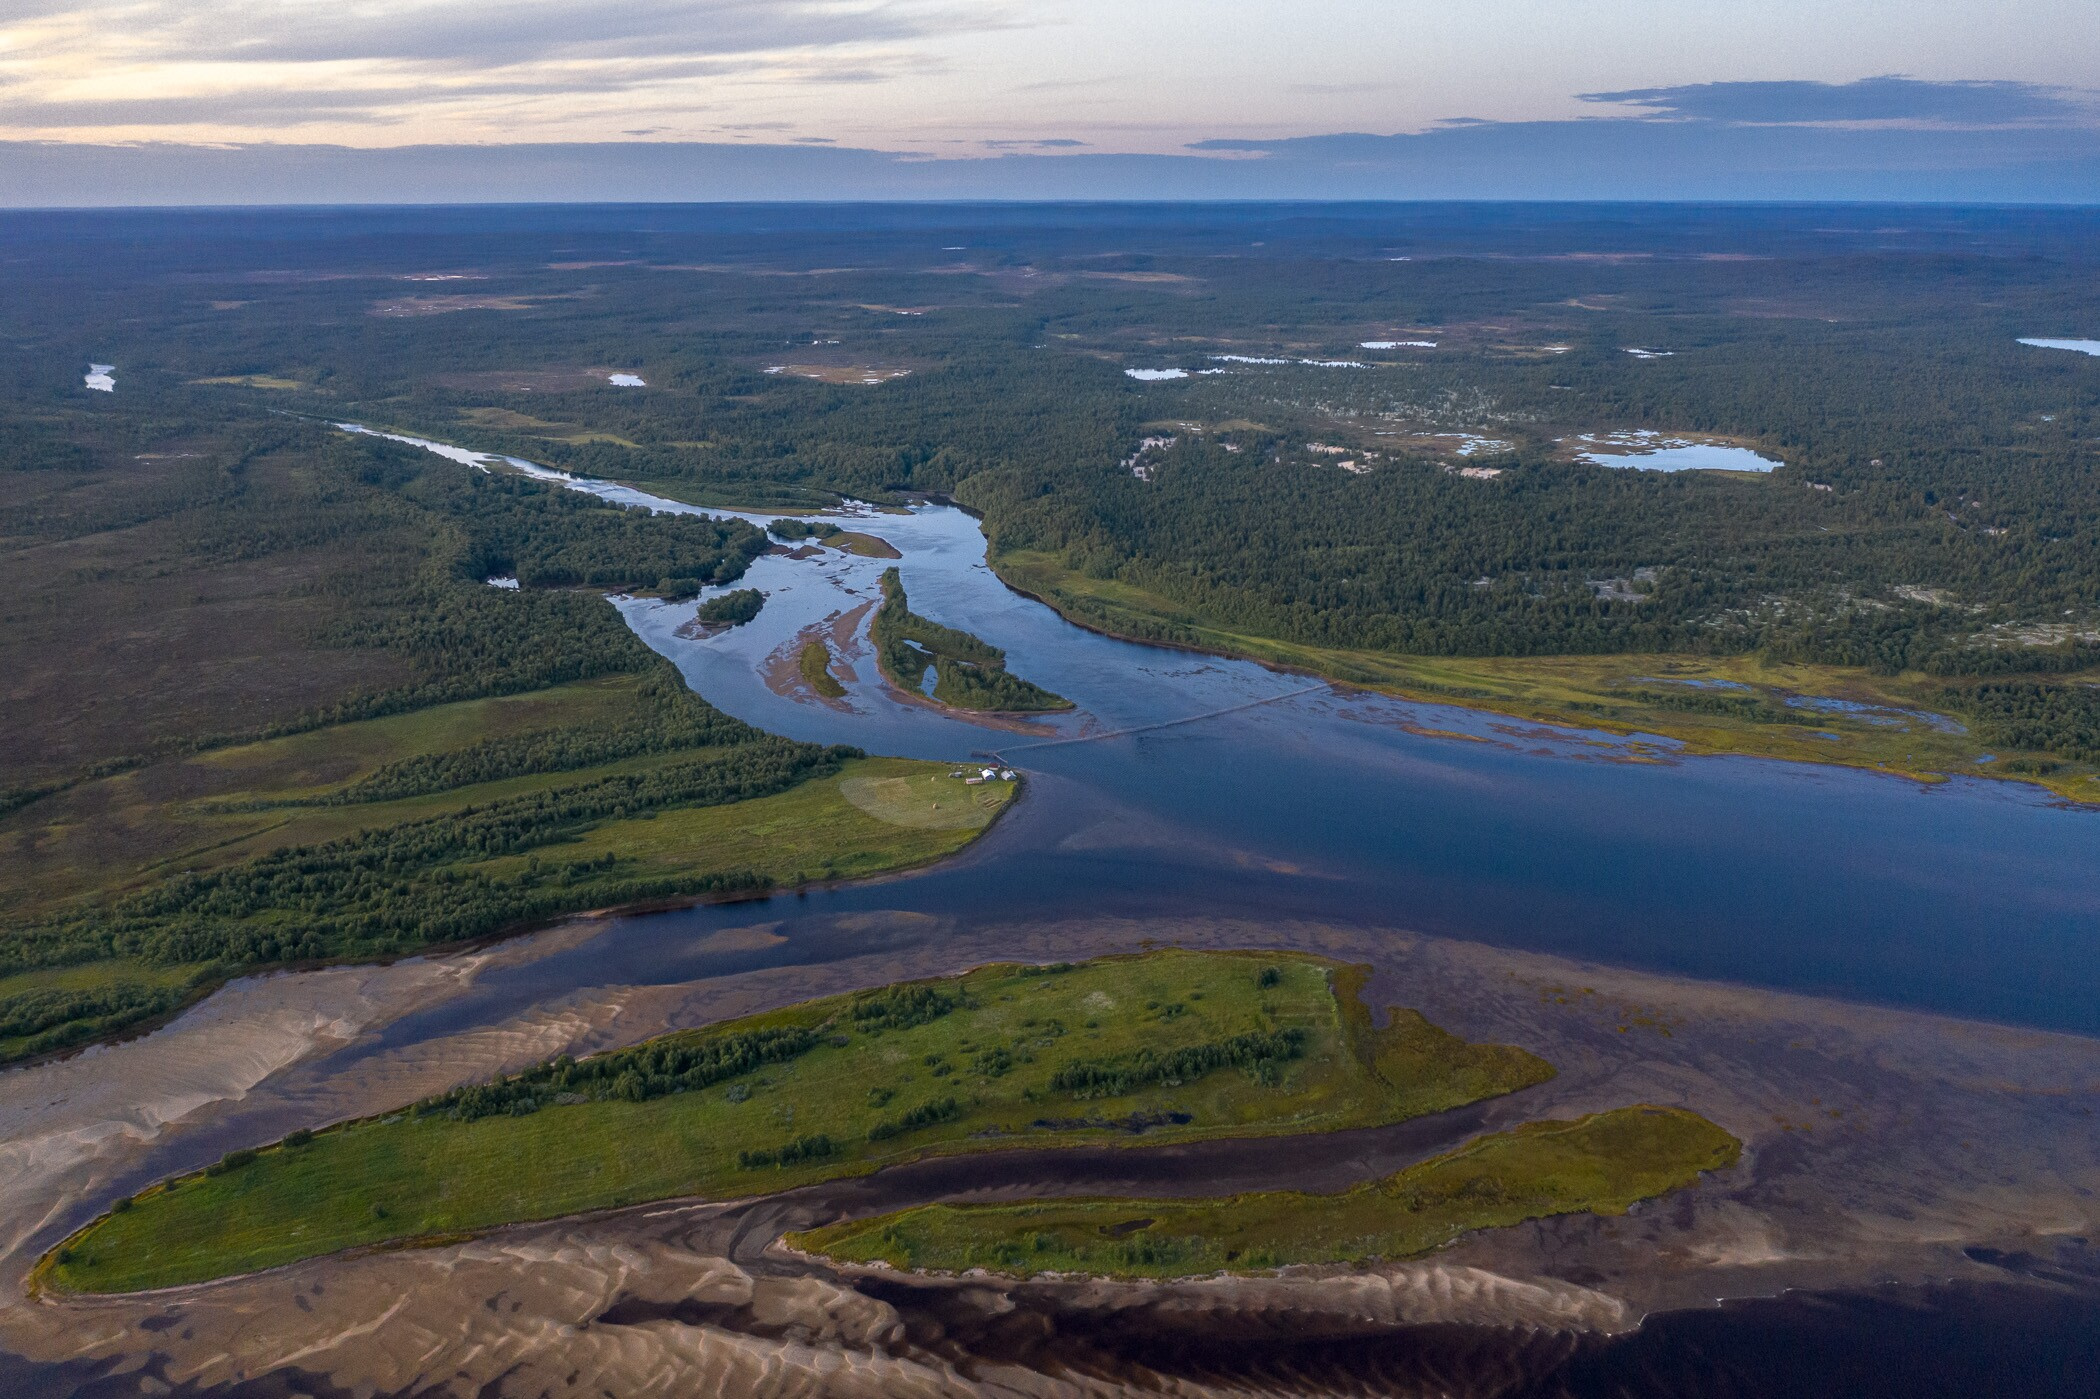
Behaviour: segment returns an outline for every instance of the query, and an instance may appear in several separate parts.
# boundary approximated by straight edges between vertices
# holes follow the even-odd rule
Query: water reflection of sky
[[[1625,432],[1581,435],[1572,440],[1585,448],[1577,454],[1577,459],[1590,464],[1616,468],[1668,472],[1688,470],[1723,470],[1768,473],[1783,464],[1745,447],[1720,442],[1667,436],[1646,429]]]
[[[960,861],[906,880],[810,893],[757,908],[707,908],[619,921],[584,948],[494,976],[477,996],[534,998],[556,987],[691,977],[699,938],[720,929],[775,918],[789,942],[760,958],[807,959],[840,935],[838,919],[910,911],[968,961],[971,931],[1025,918],[1202,916],[1338,920],[1442,934],[1668,971],[2100,1033],[2100,813],[2063,807],[2037,788],[1965,778],[1931,786],[1846,769],[1739,758],[1684,758],[1664,739],[1625,739],[1346,690],[1246,663],[1120,642],[1076,628],[991,575],[976,522],[954,508],[927,506],[857,522],[894,545],[915,610],[1007,649],[1012,670],[1075,701],[1078,712],[1031,724],[1032,735],[991,728],[885,695],[864,653],[844,708],[773,694],[758,674],[763,660],[805,628],[875,598],[886,562],[827,549],[808,559],[764,556],[737,585],[764,588],[768,601],[756,622],[701,641],[676,635],[694,605],[621,599],[622,614],[709,699],[737,717],[795,737],[944,760],[995,749],[1032,774],[1024,803]],[[641,502],[628,488],[592,483],[594,493]]]
[[[995,748],[1037,776],[1032,808],[957,866],[898,884],[817,894],[795,903],[783,928],[821,938],[830,914],[903,908],[938,915],[950,930],[1022,916],[1216,916],[1332,919],[1421,930],[1691,974],[2100,1031],[2100,815],[2061,808],[2036,789],[1962,780],[1933,787],[1836,768],[1680,756],[1669,740],[1591,733],[1336,688],[1248,663],[1133,645],[1085,632],[1003,587],[984,564],[982,534],[962,512],[932,507],[866,524],[898,546],[915,609],[1007,648],[1013,669],[1075,700],[1081,712],[1051,723],[1052,741],[997,732],[883,698],[867,663],[850,714],[773,694],[755,679],[753,662],[802,625],[873,595],[882,562],[761,560],[762,576],[797,590],[778,614],[711,642],[682,642],[670,624],[690,608],[628,602],[628,617],[711,699],[752,722],[804,737],[937,757]],[[726,915],[700,909],[631,925],[678,945]]]
[[[2018,343],[2031,347],[2064,350],[2092,356],[2100,356],[2100,340],[2084,339],[2021,338]]]

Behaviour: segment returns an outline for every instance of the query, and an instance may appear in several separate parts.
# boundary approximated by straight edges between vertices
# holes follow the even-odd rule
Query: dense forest
[[[1940,675],[1980,715],[2004,679],[2039,688],[2016,732],[2077,749],[2082,674],[2100,660],[2100,359],[2021,345],[2024,336],[2092,334],[2100,319],[2096,217],[2087,211],[1368,207],[1210,210],[870,211],[851,220],[668,209],[634,221],[554,214],[346,215],[285,226],[242,214],[179,216],[138,237],[135,216],[9,216],[0,244],[30,275],[0,356],[0,409],[11,472],[63,479],[97,457],[190,436],[304,432],[294,414],[408,429],[698,501],[755,506],[947,496],[981,513],[997,557],[1024,554],[1154,601],[1116,614],[1117,628],[1173,640],[1192,627],[1334,648],[1445,656],[1740,654]],[[508,476],[415,474],[397,458],[370,468],[399,505],[448,517],[455,576],[679,592],[729,580],[764,538],[741,525],[658,525]],[[384,622],[346,617],[341,634],[406,658],[424,688],[459,683],[436,658],[472,641],[492,601],[439,590]],[[1780,463],[1767,475],[1635,471],[1583,458],[1584,434],[1708,435]],[[239,500],[239,476],[198,470],[196,510]],[[82,391],[87,360],[118,364],[114,395]],[[611,373],[640,371],[647,388],[614,387]]]
[[[883,601],[871,621],[870,637],[883,674],[894,684],[917,694],[923,687],[927,670],[936,671],[932,696],[941,703],[978,711],[1039,712],[1072,708],[1071,702],[1006,671],[1006,653],[969,633],[935,623],[913,612],[898,569],[890,568],[882,576]]]
[[[168,720],[171,731],[133,750],[108,749],[69,772],[21,773],[5,796],[21,822],[7,838],[15,851],[34,847],[38,801],[80,782],[188,752],[327,730],[352,722],[615,676],[631,677],[615,721],[555,723],[383,762],[355,781],[277,805],[361,810],[488,785],[489,795],[418,816],[393,809],[338,839],[281,847],[228,865],[165,875],[127,892],[75,901],[0,925],[0,1060],[35,1056],[164,1014],[231,972],[287,963],[382,956],[479,937],[579,908],[764,889],[766,879],[745,869],[666,872],[607,854],[544,860],[537,853],[609,822],[766,796],[837,769],[854,751],[799,743],[762,733],[713,709],[631,633],[585,575],[602,587],[733,580],[766,543],[748,524],[630,510],[521,478],[492,476],[401,445],[292,420],[218,426],[217,450],[159,485],[159,499],[106,509],[95,491],[109,434],[82,426],[87,460],[16,466],[12,482],[33,471],[11,558],[35,560],[55,540],[146,539],[199,578],[258,559],[279,575],[308,560],[297,587],[269,598],[297,649],[355,660],[335,694],[256,708],[254,723],[223,728],[225,699]],[[54,672],[81,704],[103,679],[77,655]],[[497,566],[515,571],[520,588],[493,588],[482,580]],[[221,672],[212,636],[198,643],[193,660]],[[231,695],[268,679],[236,667]],[[56,472],[75,473],[73,490],[45,490]]]
[[[764,594],[758,589],[745,588],[729,591],[703,602],[696,612],[696,620],[705,624],[732,627],[745,624],[755,619],[763,608]]]

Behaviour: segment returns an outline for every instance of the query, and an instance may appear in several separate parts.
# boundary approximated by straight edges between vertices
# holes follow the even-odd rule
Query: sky
[[[2100,3],[2076,0],[1466,0],[718,0],[0,0],[0,203],[242,201],[333,182],[414,200],[477,168],[492,197],[608,197],[607,181],[680,198],[882,197],[1128,197],[1149,187],[1213,197],[1672,197],[1823,197],[1856,183],[1860,197],[2100,199]],[[595,180],[574,153],[586,145],[611,162]]]

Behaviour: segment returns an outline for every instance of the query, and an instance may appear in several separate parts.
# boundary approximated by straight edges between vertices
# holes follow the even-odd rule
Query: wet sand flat
[[[597,1374],[616,1394],[726,1385],[737,1393],[973,1392],[992,1373],[1013,1393],[1058,1393],[1067,1364],[1098,1353],[1102,1327],[1169,1340],[1242,1331],[1250,1315],[1293,1335],[1309,1327],[1361,1339],[1454,1322],[1576,1333],[1622,1332],[1651,1311],[1806,1288],[2007,1277],[2002,1258],[2043,1256],[2100,1228],[2100,1042],[2068,1036],[1611,969],[1388,930],[1217,920],[1017,922],[965,931],[934,917],[857,915],[865,953],[674,985],[583,990],[521,1016],[363,1057],[346,1072],[300,1083],[297,1068],[266,1071],[247,1093],[302,1103],[311,1123],[378,1109],[559,1051],[582,1052],[796,1000],[999,958],[1063,959],[1157,943],[1295,948],[1375,965],[1371,1001],[1412,1005],[1461,1036],[1522,1044],[1557,1064],[1557,1080],[1478,1109],[1480,1128],[1640,1101],[1689,1106],[1745,1140],[1743,1165],[1619,1220],[1572,1216],[1474,1236],[1422,1262],[1155,1287],[1070,1280],[916,1279],[822,1266],[770,1246],[786,1230],[926,1199],[1009,1199],[1036,1191],[1159,1189],[1178,1174],[1227,1189],[1270,1178],[1323,1189],[1380,1173],[1438,1141],[1334,1141],[1324,1152],[1230,1143],[1197,1160],[1134,1149],[923,1165],[745,1204],[647,1206],[591,1219],[516,1227],[467,1244],[333,1259],[145,1298],[15,1298],[0,1315],[0,1346],[56,1380],[55,1365],[148,1366],[171,1382],[213,1385],[269,1373],[370,1393],[407,1392],[442,1377]],[[12,1288],[57,1225],[17,1236],[7,1263]],[[60,1063],[5,1080],[19,1103],[56,1082]],[[41,1212],[56,1221],[100,1205],[92,1185]],[[762,920],[714,937],[773,947],[782,935]],[[1042,1334],[1018,1352],[998,1316],[1030,1316]],[[1140,1380],[1134,1360],[1098,1392]],[[433,994],[422,984],[394,989],[400,1003]]]

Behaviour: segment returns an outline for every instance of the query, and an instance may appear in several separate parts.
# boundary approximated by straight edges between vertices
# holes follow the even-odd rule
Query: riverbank
[[[1404,698],[1493,712],[1524,720],[1672,740],[1687,754],[1730,754],[1876,771],[1928,783],[1962,775],[2031,783],[2075,803],[2100,804],[2100,766],[2042,757],[2029,768],[1979,744],[1956,719],[1935,708],[1948,681],[1914,674],[1886,677],[1856,668],[1773,662],[1761,656],[1610,655],[1507,658],[1423,657],[1306,646],[1218,628],[1141,589],[1067,570],[1051,555],[1014,551],[989,555],[993,572],[1014,592],[1049,607],[1075,626],[1118,639],[1240,659]]]
[[[1551,1068],[1520,1049],[1464,1043],[1406,1012],[1380,1031],[1357,998],[1362,971],[1307,957],[1168,952],[1043,968],[994,964],[958,977],[821,1000],[571,1064],[564,1061],[428,1101],[413,1111],[296,1135],[261,1153],[233,1153],[201,1174],[169,1181],[133,1196],[49,1256],[36,1278],[62,1289],[110,1294],[176,1286],[360,1246],[474,1234],[495,1226],[685,1195],[724,1198],[769,1193],[931,1156],[1329,1132],[1423,1118],[1545,1081]],[[1613,1176],[1647,1179],[1623,1150],[1601,1164]]]
[[[841,1264],[879,1264],[914,1273],[963,1274],[981,1269],[1008,1278],[1061,1275],[1169,1280],[1305,1266],[1366,1264],[1427,1256],[1462,1235],[1568,1214],[1623,1215],[1636,1205],[1693,1184],[1704,1173],[1725,1170],[1739,1161],[1740,1142],[1693,1113],[1634,1105],[1570,1121],[1536,1121],[1480,1138],[1394,1174],[1327,1195],[1279,1188],[1197,1199],[1120,1196],[1014,1205],[946,1204],[920,1207],[785,1236],[781,1245]]]
[[[30,1061],[152,1031],[206,998],[232,978],[274,969],[305,970],[488,944],[583,912],[666,908],[909,871],[950,856],[991,826],[1017,790],[1005,782],[967,789],[945,763],[858,757],[774,794],[702,805],[643,804],[611,810],[523,853],[457,852],[435,877],[470,889],[539,888],[549,867],[565,872],[512,917],[467,933],[378,950],[305,953],[295,944],[276,957],[243,965],[106,957],[0,977],[0,1005],[66,1012],[71,1018],[0,1039],[0,1060]],[[687,749],[589,768],[477,784],[385,802],[330,804],[327,796],[427,753],[434,737],[504,731],[506,709],[572,718],[632,693],[625,677],[514,700],[469,702],[455,715],[429,711],[330,730],[170,763],[62,795],[66,810],[37,810],[16,817],[25,843],[72,854],[83,877],[102,876],[46,915],[53,919],[145,887],[118,853],[161,848],[197,871],[239,870],[266,856],[263,848],[355,840],[388,823],[422,829],[581,782],[641,779],[719,754]],[[308,785],[316,761],[335,762],[355,753],[345,782],[317,791]],[[910,800],[872,804],[854,794],[869,787],[901,788]],[[197,799],[200,777],[191,768],[217,777],[213,800]],[[934,821],[917,809],[943,797],[950,809]]]
[[[1519,1043],[1562,1066],[1554,1082],[1482,1106],[1481,1131],[1633,1101],[1691,1104],[1746,1143],[1742,1167],[1687,1190],[1680,1205],[1537,1222],[1462,1240],[1431,1262],[1173,1284],[921,1279],[834,1269],[769,1247],[782,1233],[940,1200],[1167,1193],[1189,1173],[1188,1148],[1121,1150],[1061,1175],[997,1176],[994,1155],[918,1165],[730,1205],[663,1205],[502,1231],[471,1243],[300,1263],[274,1273],[142,1297],[72,1297],[0,1307],[0,1346],[38,1367],[136,1367],[201,1388],[274,1373],[388,1394],[461,1373],[484,1381],[584,1373],[622,1393],[650,1374],[701,1389],[732,1381],[762,1395],[832,1376],[836,1393],[917,1375],[931,1394],[965,1393],[957,1362],[1019,1394],[1052,1393],[1067,1366],[1103,1359],[1116,1374],[1203,1377],[1171,1342],[1241,1345],[1290,1367],[1289,1333],[1321,1339],[1338,1387],[1383,1346],[1418,1352],[1445,1325],[1476,1338],[1448,1350],[1476,1380],[1562,1363],[1576,1337],[1629,1333],[1645,1315],[1745,1298],[1877,1284],[2021,1286],[2019,1256],[2043,1268],[2063,1240],[2099,1229],[2100,1145],[2091,1126],[2100,1062],[2095,1041],[1626,971],[1376,928],[1195,919],[1004,924],[985,928],[924,927],[900,912],[894,928],[857,922],[842,960],[807,960],[669,985],[584,991],[519,1017],[398,1044],[300,1077],[280,1071],[248,1088],[247,1120],[289,1126],[385,1110],[453,1082],[858,987],[944,972],[960,956],[1052,960],[1167,940],[1185,946],[1294,948],[1375,965],[1371,1000],[1405,999],[1467,1038]],[[1238,1190],[1281,1179],[1324,1191],[1403,1163],[1367,1140],[1315,1155],[1283,1139],[1206,1177],[1202,1188]],[[754,907],[747,927],[715,934],[719,946],[787,948],[776,916]],[[47,1113],[51,1085],[20,1082],[8,1100]],[[84,1206],[94,1197],[79,1169],[48,1178]],[[1016,1351],[1009,1326],[1024,1317],[1042,1338]],[[215,1154],[243,1140],[223,1134],[200,1143]],[[497,950],[502,959],[536,955],[531,942]],[[287,992],[320,987],[306,978],[275,978]]]

